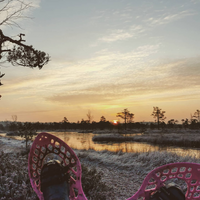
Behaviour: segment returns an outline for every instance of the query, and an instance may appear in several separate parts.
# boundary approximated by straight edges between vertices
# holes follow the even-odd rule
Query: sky
[[[175,119],[181,123],[181,119],[190,118],[195,111],[200,108],[200,76],[200,0],[105,0],[32,0],[32,8],[25,13],[30,19],[22,18],[17,21],[21,28],[5,26],[0,27],[7,36],[15,36],[21,33],[25,33],[26,44],[31,44],[37,49],[47,52],[51,57],[51,61],[40,70],[16,66],[12,66],[8,63],[1,64],[0,71],[7,74],[0,81],[4,84],[0,88],[0,93],[2,97],[0,101],[0,121],[12,120],[12,115],[17,115],[18,121],[61,122],[65,116],[71,122],[75,122],[88,119],[86,115],[90,109],[94,121],[99,121],[102,115],[108,120],[117,120],[116,114],[127,108],[134,116],[134,121],[155,121],[151,115],[154,107],[158,107],[165,111],[166,120]],[[0,21],[5,16],[0,13]]]

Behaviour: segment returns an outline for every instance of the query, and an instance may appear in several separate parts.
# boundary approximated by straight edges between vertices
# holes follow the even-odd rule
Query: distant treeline
[[[55,131],[53,130],[63,131],[71,129],[77,129],[85,131],[98,129],[102,130],[107,129],[111,129],[109,130],[116,129],[120,130],[127,129],[139,129],[144,130],[148,128],[153,129],[179,128],[188,129],[200,129],[200,110],[196,110],[196,112],[192,115],[190,120],[187,118],[181,120],[182,124],[178,124],[178,120],[174,119],[171,119],[166,122],[165,111],[163,111],[158,107],[153,107],[152,117],[154,118],[155,122],[133,122],[134,114],[130,112],[127,108],[120,112],[116,114],[116,117],[120,118],[124,121],[121,123],[117,120],[112,121],[114,122],[107,121],[105,117],[102,115],[99,122],[93,121],[93,117],[91,112],[89,109],[87,115],[87,120],[82,119],[81,121],[77,121],[77,123],[73,122],[69,122],[65,116],[61,122],[48,122],[44,123],[38,122],[27,122],[31,123],[31,127],[37,131],[46,130]],[[3,130],[12,131],[16,131],[25,123],[21,122],[17,122],[17,115],[12,115],[13,121],[9,122],[8,121],[0,123],[0,130],[5,131]]]
[[[121,123],[114,124],[114,123],[108,121],[104,121],[96,122],[94,121],[90,123],[86,120],[81,120],[83,121],[75,123],[65,122],[67,121],[61,122],[48,122],[44,123],[38,122],[31,123],[33,128],[38,131],[45,130],[54,131],[59,130],[64,131],[69,129],[73,129],[86,130],[84,131],[91,130],[99,129],[101,130],[108,129],[112,130],[113,129],[123,130],[124,129],[140,129],[144,130],[148,128],[153,129],[157,129],[158,127],[157,123],[150,122],[150,123],[141,122]],[[196,121],[192,121],[187,123],[183,122],[182,124],[176,124],[171,121],[167,123],[163,122],[160,123],[159,128],[162,129],[171,128],[188,129],[199,129],[200,127],[200,123]],[[23,122],[5,122],[1,124],[0,125],[0,130],[5,131],[17,131],[19,126],[23,124]]]

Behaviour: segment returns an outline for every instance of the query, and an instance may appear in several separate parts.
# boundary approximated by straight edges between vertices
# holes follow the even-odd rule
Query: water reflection
[[[200,149],[182,148],[175,147],[157,146],[152,145],[144,143],[132,142],[112,143],[102,143],[104,144],[94,143],[91,138],[95,135],[91,133],[87,133],[67,132],[49,132],[49,133],[58,137],[64,141],[72,148],[82,150],[82,149],[87,150],[92,149],[96,151],[109,150],[107,151],[118,152],[120,151],[125,152],[143,152],[160,151],[164,151],[173,152],[179,155],[184,156],[188,155],[189,156],[200,158]],[[20,137],[12,137],[18,139],[23,139]],[[0,135],[5,136],[5,134],[0,134]]]
[[[66,142],[69,146],[75,149],[80,149],[78,150],[85,149],[85,150],[92,149],[98,151],[106,150],[114,152],[120,152],[118,151],[127,152],[143,152],[160,151],[164,151],[173,152],[179,155],[184,156],[188,155],[189,156],[196,157],[200,158],[200,149],[180,148],[176,147],[156,146],[144,143],[133,142],[113,143],[104,143],[98,144],[100,143],[94,143],[91,138],[95,135],[91,133],[85,133],[69,132],[65,133],[61,132],[49,132],[52,134],[60,138]]]

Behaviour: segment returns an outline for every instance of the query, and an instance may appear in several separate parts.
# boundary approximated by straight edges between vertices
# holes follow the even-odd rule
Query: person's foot
[[[69,191],[70,187],[69,180],[68,167],[64,167],[58,160],[51,160],[44,164],[44,165],[41,171],[41,192],[43,192],[44,200],[69,200]]]

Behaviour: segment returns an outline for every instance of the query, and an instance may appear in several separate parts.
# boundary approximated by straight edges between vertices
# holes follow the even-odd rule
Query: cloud
[[[158,51],[160,45],[145,45],[147,46],[142,46],[128,53],[114,52],[105,49],[96,53],[94,57],[89,59],[84,60],[73,63],[66,67],[64,61],[63,65],[60,63],[61,66],[58,70],[56,63],[55,64],[57,70],[52,74],[47,73],[45,77],[46,77],[45,81],[41,81],[40,87],[38,89],[42,88],[41,86],[45,86],[46,90],[48,91],[54,92],[54,91],[58,93],[64,91],[72,92],[80,90],[84,90],[92,85],[93,86],[99,85],[99,83],[111,83],[125,74],[127,74],[126,70],[130,70],[134,66],[135,70],[137,70],[141,64],[145,62],[144,59],[148,58],[148,56],[153,54]]]
[[[34,71],[35,76],[31,78],[27,75],[22,77],[12,77],[12,81],[4,84],[6,85],[1,88],[1,94],[6,95],[12,95],[17,94],[22,99],[26,97],[31,98],[33,95],[38,101],[56,104],[79,105],[110,105],[116,106],[124,102],[131,104],[135,102],[145,101],[149,99],[156,99],[162,101],[166,98],[166,101],[176,99],[175,94],[177,93],[183,99],[188,98],[187,94],[192,97],[196,93],[196,89],[200,86],[199,74],[200,75],[199,61],[200,57],[196,57],[192,58],[175,60],[152,60],[150,56],[159,51],[159,44],[156,45],[150,45],[142,46],[129,53],[112,52],[105,49],[95,54],[95,57],[81,61],[77,61],[66,67],[65,63],[60,63],[58,68],[52,72],[52,68],[45,68],[43,72],[39,71]],[[190,95],[184,92],[190,89]]]
[[[98,39],[105,42],[112,42],[120,40],[124,40],[130,38],[134,37],[132,36],[134,35],[123,30],[116,30],[111,32],[114,32],[112,33],[108,36],[106,36],[102,38]]]
[[[125,70],[130,70],[134,67],[135,70],[141,68],[142,63],[145,63],[144,59],[148,58],[151,55],[157,52],[159,48],[159,44],[155,45],[147,45],[139,47],[133,51],[127,53],[123,53],[116,51],[113,52],[105,49],[96,53],[94,57],[86,60],[76,62],[70,66],[61,68],[53,72],[55,73],[48,78],[52,79],[53,77],[53,81],[49,82],[49,87],[51,87],[58,91],[64,88],[69,91],[73,90],[84,89],[91,85],[98,85],[100,82],[105,83],[112,82],[114,81],[124,74],[129,73],[129,72]]]
[[[108,35],[101,38],[99,38],[99,41],[107,42],[108,43],[122,40],[126,40],[130,38],[136,38],[137,36],[145,31],[143,27],[139,25],[132,25],[134,26],[130,26],[129,29],[126,30],[120,29],[109,31],[112,32],[108,34]]]
[[[42,110],[44,109],[39,110],[35,110],[35,107],[33,110],[29,109],[28,111],[20,111],[20,114],[25,114],[29,113],[27,114],[38,113],[47,113],[53,111],[48,109],[49,110]]]
[[[97,46],[99,42],[110,43],[118,41],[124,41],[132,38],[135,39],[142,36],[153,28],[157,26],[164,25],[184,18],[188,16],[191,16],[197,14],[193,11],[189,10],[176,11],[178,10],[172,11],[163,9],[161,13],[161,9],[159,12],[154,10],[152,12],[151,8],[146,9],[146,11],[143,11],[144,16],[139,16],[137,15],[132,23],[134,23],[134,24],[126,28],[122,28],[117,29],[109,30],[107,32],[104,36],[99,38],[97,43],[96,43],[92,46]],[[130,15],[130,13],[126,13],[120,12],[119,11],[112,14],[116,15],[116,14],[120,16],[119,19],[124,20],[123,17],[127,16],[127,19],[132,19],[134,15]],[[124,22],[122,26],[120,27],[124,27]],[[149,12],[151,13],[149,17],[149,15]]]
[[[162,95],[156,95],[153,97],[151,99],[151,97],[147,100],[150,100],[154,102],[165,102],[180,101],[184,101],[199,100],[200,96],[199,91],[184,90],[184,94],[183,91],[177,91],[174,93]]]
[[[49,71],[49,72],[43,73],[39,70],[35,69],[30,69],[17,67],[17,69],[16,66],[12,66],[2,71],[6,74],[3,80],[2,79],[3,85],[1,88],[1,94],[6,95],[12,95],[16,94],[18,98],[18,96],[22,95],[24,99],[26,95],[31,96],[31,94],[36,93],[44,92],[46,84],[47,86],[51,80],[53,80],[54,75]]]
[[[167,13],[163,14],[160,16],[155,17],[151,17],[144,21],[149,25],[152,26],[155,26],[167,24],[174,21],[179,20],[186,17],[187,16],[195,15],[195,13],[187,10],[182,11],[177,13],[170,14],[172,13]]]
[[[71,92],[66,90],[66,93],[58,93],[55,95],[46,97],[46,101],[50,101],[64,103],[73,105],[84,104],[90,105],[91,104],[99,104],[116,105],[122,102],[132,103],[136,101],[156,100],[157,101],[174,101],[179,99],[183,100],[187,100],[191,98],[196,98],[197,92],[200,85],[199,77],[200,73],[199,64],[200,66],[199,57],[194,58],[170,61],[161,61],[156,64],[148,66],[147,65],[143,68],[134,68],[129,70],[124,73],[119,73],[118,71],[118,76],[107,78],[103,82],[101,78],[96,82],[90,81],[81,89],[77,88]],[[95,75],[95,79],[102,76],[99,72],[97,77]],[[81,80],[83,84],[86,80]]]
[[[106,102],[106,103],[111,102],[117,97],[117,94],[112,96],[111,95],[99,94],[90,94],[85,91],[82,93],[73,94],[66,95],[68,94],[53,95],[55,96],[46,97],[45,99],[48,101],[63,103],[67,105],[84,105],[99,104]]]
[[[157,44],[153,45],[148,45],[140,46],[137,48],[131,51],[126,53],[122,53],[118,51],[109,51],[108,49],[104,49],[96,53],[94,57],[83,62],[82,61],[78,63],[76,67],[77,67],[81,70],[77,72],[84,71],[99,71],[107,69],[108,70],[112,68],[112,66],[115,67],[115,70],[121,70],[117,67],[121,66],[120,67],[124,72],[124,68],[126,68],[133,64],[135,62],[142,61],[142,59],[146,58],[151,55],[157,52],[159,48],[160,44]]]
[[[196,4],[200,3],[200,0],[189,0],[194,4]]]

